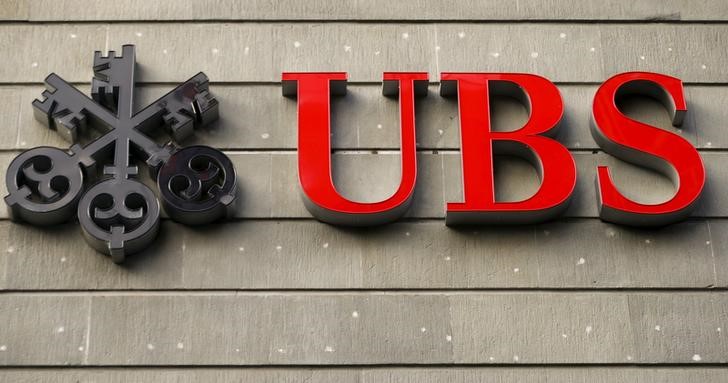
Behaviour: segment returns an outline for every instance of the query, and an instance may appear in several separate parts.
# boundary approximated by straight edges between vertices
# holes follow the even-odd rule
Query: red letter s
[[[631,225],[663,225],[686,218],[696,205],[705,183],[705,169],[699,153],[689,142],[676,134],[630,119],[618,110],[615,99],[630,94],[640,94],[650,96],[660,101],[670,110],[673,125],[680,126],[687,110],[682,83],[679,79],[661,74],[644,72],[629,72],[616,75],[605,81],[597,91],[594,99],[591,132],[598,145],[608,153],[623,160],[652,168],[670,177],[678,190],[671,200],[658,204],[642,204],[626,198],[616,188],[611,179],[609,169],[605,166],[598,166],[597,188],[600,217],[606,221]]]

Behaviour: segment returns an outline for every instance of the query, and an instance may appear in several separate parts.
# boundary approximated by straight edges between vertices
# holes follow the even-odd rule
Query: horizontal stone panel
[[[378,383],[382,382],[403,383],[466,383],[495,380],[503,383],[532,382],[537,383],[560,382],[568,383],[575,382],[611,383],[616,382],[656,383],[713,382],[724,380],[728,377],[728,370],[718,367],[520,367],[513,368],[495,367],[457,367],[449,368],[424,366],[403,368],[322,368],[318,367],[308,368],[204,368],[174,367],[121,369],[117,368],[79,368],[11,369],[0,370],[0,378],[17,383],[73,383],[89,381],[102,381],[110,383],[143,382],[184,383],[205,381],[209,382],[266,383],[314,381],[325,383]]]
[[[120,50],[123,44],[136,43],[139,80],[149,82],[177,82],[185,80],[202,70],[215,82],[279,82],[283,71],[347,71],[352,81],[381,81],[383,71],[427,71],[432,79],[437,79],[442,71],[526,72],[538,74],[558,82],[601,82],[615,73],[635,70],[660,72],[679,77],[687,82],[714,83],[728,82],[728,76],[722,68],[728,57],[724,48],[728,24],[557,24],[512,24],[334,23],[163,23],[14,24],[0,24],[0,54],[8,60],[0,70],[0,83],[39,83],[49,72],[56,72],[70,82],[90,82],[93,50]]]
[[[703,1],[698,5],[687,0],[658,1],[653,0],[636,3],[606,2],[596,0],[586,1],[555,1],[521,0],[517,2],[508,2],[461,0],[444,3],[436,0],[423,0],[394,3],[381,0],[367,2],[320,0],[303,3],[293,0],[275,2],[263,1],[251,1],[243,4],[232,0],[205,0],[181,3],[170,0],[147,2],[139,0],[99,1],[92,7],[85,6],[84,2],[66,0],[56,1],[47,0],[37,1],[22,0],[0,13],[0,19],[41,21],[158,20],[330,20],[373,21],[406,20],[426,21],[431,20],[508,21],[529,20],[641,20],[647,21],[670,20],[701,20],[720,21],[728,19],[728,8],[719,0]]]
[[[199,294],[179,293],[141,294],[7,294],[0,296],[0,320],[7,325],[0,327],[0,364],[5,365],[276,365],[464,364],[524,364],[727,363],[728,344],[721,332],[727,325],[728,294],[722,293],[405,293],[398,292],[366,293],[208,293]]]
[[[17,291],[60,290],[281,289],[516,289],[708,288],[728,286],[728,244],[725,239],[728,228],[723,220],[690,221],[658,229],[633,229],[591,219],[562,221],[535,226],[458,229],[445,226],[443,221],[403,222],[370,229],[339,228],[314,221],[238,221],[196,228],[165,221],[156,242],[146,251],[129,257],[121,268],[89,247],[83,240],[77,223],[53,228],[43,228],[0,222],[0,289]]]

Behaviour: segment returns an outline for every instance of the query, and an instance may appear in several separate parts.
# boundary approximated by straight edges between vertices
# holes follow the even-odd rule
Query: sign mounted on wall
[[[229,158],[219,150],[204,146],[178,147],[171,142],[162,145],[146,135],[163,128],[176,142],[188,137],[198,128],[218,118],[218,102],[208,91],[208,78],[201,72],[140,111],[133,111],[135,58],[133,45],[125,45],[119,58],[112,50],[107,57],[95,52],[91,99],[53,73],[47,77],[43,99],[32,102],[38,119],[72,143],[68,151],[43,146],[23,152],[10,163],[6,177],[8,194],[5,198],[12,219],[39,225],[59,224],[77,217],[88,244],[117,262],[149,245],[157,235],[161,208],[173,220],[187,224],[205,224],[233,214],[236,197],[236,172]],[[537,223],[557,217],[567,208],[577,181],[576,165],[570,151],[552,137],[558,132],[564,109],[560,92],[552,82],[538,75],[507,73],[441,73],[440,94],[458,101],[460,123],[463,202],[446,203],[447,225]],[[594,96],[592,134],[602,150],[621,159],[653,169],[672,178],[677,193],[665,203],[650,205],[632,201],[616,190],[607,167],[598,167],[597,188],[600,217],[604,220],[629,225],[663,225],[686,218],[695,207],[705,185],[705,169],[699,153],[688,141],[673,133],[630,119],[617,109],[617,100],[632,93],[659,99],[671,111],[673,124],[679,127],[686,113],[686,103],[681,80],[657,73],[631,72],[614,76],[603,83]],[[411,203],[417,179],[415,100],[428,94],[429,74],[421,72],[386,72],[383,76],[383,96],[398,98],[400,117],[401,179],[398,189],[387,199],[369,204],[350,200],[338,193],[331,176],[331,97],[346,94],[347,74],[342,72],[282,73],[282,95],[298,99],[298,173],[304,204],[315,218],[333,224],[364,226],[388,223],[404,215]],[[542,183],[533,196],[521,202],[496,201],[493,155],[502,153],[517,155],[531,161],[538,171]],[[521,129],[505,133],[491,130],[490,99],[498,94],[514,97],[528,107],[529,119]],[[154,192],[138,180],[139,170],[134,159],[146,163],[151,178],[156,181],[161,206]],[[84,147],[80,141],[93,128],[102,133]],[[87,188],[92,178],[98,181]]]
[[[577,176],[575,163],[568,149],[552,138],[557,132],[564,108],[560,93],[552,82],[538,75],[505,73],[441,73],[440,96],[456,98],[459,104],[463,202],[447,202],[446,221],[448,225],[468,224],[537,223],[554,218],[565,210],[574,191]],[[600,86],[594,98],[591,133],[601,148],[620,159],[653,169],[671,178],[677,191],[669,201],[652,205],[632,201],[619,192],[612,181],[607,166],[598,167],[597,188],[600,217],[605,221],[638,226],[664,225],[686,218],[696,206],[705,184],[705,169],[698,151],[685,139],[673,133],[630,119],[617,108],[617,99],[635,94],[653,97],[669,109],[675,126],[681,125],[687,110],[682,83],[679,79],[661,74],[644,72],[628,72],[611,77]],[[298,98],[299,176],[305,205],[313,216],[325,222],[361,226],[388,222],[403,216],[410,202],[416,179],[414,96],[427,94],[427,73],[384,73],[383,95],[400,97],[401,179],[397,192],[386,200],[374,203],[360,203],[348,200],[335,191],[331,177],[330,146],[330,96],[340,96],[346,93],[346,73],[282,73],[283,96]],[[537,192],[525,201],[501,202],[495,200],[493,154],[516,154],[530,161],[538,169],[541,185]],[[492,132],[489,112],[490,96],[507,95],[521,101],[529,111],[529,119],[523,127],[511,132]]]
[[[135,59],[134,46],[125,45],[119,58],[111,50],[106,57],[97,51],[93,58],[92,100],[55,74],[49,75],[45,81],[47,90],[42,93],[44,99],[33,102],[36,118],[74,144],[66,151],[50,147],[38,147],[23,152],[10,163],[6,176],[8,194],[5,198],[12,219],[39,225],[51,225],[65,222],[77,216],[87,243],[97,250],[110,255],[114,262],[122,262],[126,255],[141,251],[155,239],[159,227],[160,204],[151,189],[138,180],[138,166],[129,159],[133,156],[147,164],[151,178],[155,179],[164,210],[173,220],[187,224],[202,224],[221,218],[232,212],[236,188],[235,170],[229,158],[218,150],[204,146],[194,146],[180,149],[171,143],[161,146],[145,134],[164,127],[172,138],[179,141],[192,134],[194,128],[208,124],[218,118],[218,103],[208,91],[208,77],[203,73],[199,73],[136,114],[133,110]],[[89,127],[101,131],[101,136],[84,147],[78,143]],[[101,178],[88,189],[89,179]]]

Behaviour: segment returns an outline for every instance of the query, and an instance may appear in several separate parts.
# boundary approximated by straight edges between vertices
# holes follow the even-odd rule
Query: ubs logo
[[[205,146],[178,147],[173,143],[159,144],[152,138],[162,129],[178,142],[191,135],[194,129],[208,124],[218,118],[218,103],[208,90],[208,77],[203,73],[199,73],[138,112],[134,112],[135,72],[135,50],[133,45],[124,45],[120,57],[111,50],[106,57],[95,51],[90,98],[55,74],[50,74],[45,80],[47,90],[42,93],[43,99],[32,102],[36,118],[73,144],[67,151],[47,146],[34,148],[19,154],[9,165],[6,177],[8,194],[5,198],[12,219],[38,225],[53,225],[68,221],[77,216],[86,241],[97,250],[110,255],[114,262],[122,262],[126,255],[141,251],[154,240],[158,231],[160,215],[160,202],[154,192],[139,180],[139,164],[145,164],[158,189],[161,206],[171,219],[187,224],[204,224],[230,215],[234,207],[236,188],[235,170],[229,158],[218,150]],[[90,136],[95,130],[97,138],[83,146],[81,140]]]
[[[172,220],[188,224],[204,224],[232,214],[237,182],[230,158],[214,148],[198,146],[179,149],[171,143],[160,145],[149,136],[162,128],[178,142],[218,117],[218,103],[208,91],[208,78],[201,72],[137,113],[133,110],[135,47],[126,44],[120,57],[95,54],[91,99],[54,74],[47,77],[44,99],[33,102],[37,118],[73,143],[68,151],[47,147],[34,148],[19,155],[9,166],[6,181],[9,194],[5,199],[13,219],[41,225],[59,224],[77,216],[87,242],[119,263],[128,254],[144,249],[157,235],[161,207]],[[440,95],[457,99],[460,129],[463,202],[447,202],[445,209],[446,224],[533,224],[558,217],[567,207],[576,187],[577,169],[572,153],[554,138],[565,110],[558,87],[546,78],[532,74],[444,72],[440,74]],[[691,143],[681,136],[632,119],[619,110],[617,100],[631,94],[659,99],[671,113],[673,125],[681,125],[688,109],[681,79],[657,73],[627,72],[614,75],[597,88],[592,108],[591,133],[596,143],[608,154],[667,175],[674,181],[676,192],[670,200],[656,204],[644,204],[627,198],[614,186],[608,166],[597,166],[596,188],[599,217],[605,221],[638,226],[661,226],[684,219],[694,210],[704,189],[706,174],[701,156]],[[402,216],[410,206],[417,179],[415,97],[428,95],[428,72],[384,72],[382,94],[400,100],[401,181],[395,193],[385,200],[365,203],[349,200],[336,191],[331,172],[331,96],[346,94],[346,72],[283,72],[281,80],[283,96],[295,98],[298,105],[298,174],[304,204],[315,218],[335,225],[366,226],[391,222]],[[506,202],[496,200],[493,155],[500,153],[517,155],[530,161],[539,172],[541,185],[534,195],[522,201]],[[507,132],[492,131],[490,119],[490,96],[505,95],[520,100],[529,111],[529,118],[522,128]],[[146,163],[151,179],[155,180],[162,207],[153,191],[139,181],[137,163]],[[85,146],[81,138],[96,130],[102,133]],[[90,179],[99,180],[87,189]]]

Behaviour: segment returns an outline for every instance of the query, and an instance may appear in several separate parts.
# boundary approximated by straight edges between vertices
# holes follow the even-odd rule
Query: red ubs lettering
[[[440,77],[440,96],[457,99],[460,125],[463,202],[446,202],[446,221],[447,225],[517,223],[537,223],[558,217],[568,206],[576,186],[577,174],[575,162],[568,149],[551,137],[557,133],[564,109],[559,89],[546,78],[531,74],[505,73],[442,73]],[[650,72],[626,72],[611,77],[599,87],[593,100],[591,132],[598,145],[609,154],[637,165],[651,168],[670,177],[676,187],[675,195],[667,201],[657,204],[644,204],[631,200],[618,191],[614,184],[608,166],[599,166],[597,172],[597,200],[601,220],[623,224],[641,226],[665,225],[686,218],[696,206],[705,184],[705,169],[698,151],[685,139],[673,133],[629,118],[618,109],[616,100],[627,95],[644,95],[657,99],[670,111],[673,125],[681,126],[687,109],[682,82],[677,78]],[[319,220],[335,224],[363,226],[380,224],[396,220],[406,212],[411,202],[417,178],[415,98],[427,95],[428,74],[420,72],[386,72],[383,76],[383,96],[399,98],[400,123],[401,177],[399,186],[392,196],[382,201],[367,203],[352,201],[340,195],[334,187],[331,175],[330,97],[346,94],[347,73],[342,72],[323,73],[282,73],[283,96],[296,98],[298,105],[298,174],[305,206]],[[526,200],[514,202],[496,202],[493,168],[493,155],[502,153],[515,154],[531,159],[539,173],[541,184],[536,193]],[[511,132],[492,131],[489,111],[491,95],[506,94],[522,101],[529,111],[529,119],[523,127]]]

